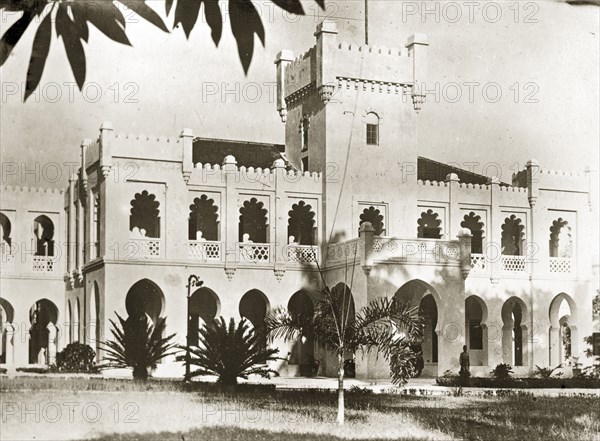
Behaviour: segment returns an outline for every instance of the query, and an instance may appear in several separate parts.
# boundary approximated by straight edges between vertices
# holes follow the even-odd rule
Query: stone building
[[[168,333],[176,333],[179,344],[216,316],[245,317],[260,328],[269,309],[279,305],[310,312],[313,292],[321,287],[320,266],[329,287],[348,286],[357,310],[380,296],[395,297],[419,307],[428,320],[422,344],[426,375],[436,375],[456,368],[463,343],[469,347],[474,374],[486,374],[500,361],[513,365],[517,374],[529,374],[535,365],[553,366],[584,353],[583,337],[592,334],[592,299],[597,289],[597,216],[598,210],[592,171],[579,174],[545,169],[533,159],[507,183],[419,157],[415,123],[424,98],[413,85],[427,82],[427,37],[412,35],[402,50],[351,45],[338,41],[335,24],[327,21],[318,25],[315,45],[298,58],[283,50],[277,58],[277,109],[286,129],[285,146],[199,138],[186,128],[179,137],[163,138],[117,134],[110,123],[104,123],[97,138],[81,143],[81,167],[63,193],[5,187],[2,199],[2,363],[10,366],[52,362],[54,352],[74,340],[85,341],[99,350],[97,342],[109,337],[109,321],[116,312],[125,317],[146,313],[153,321],[166,316]],[[320,375],[333,375],[336,363],[311,341],[292,343],[277,342],[288,359],[277,366],[284,375],[300,375],[301,366],[313,358],[320,360]],[[361,378],[387,378],[390,372],[381,360],[356,354],[356,372]],[[160,365],[156,375],[181,375],[182,366],[168,359]],[[198,274],[204,286],[191,290],[190,318],[186,312],[188,276]]]

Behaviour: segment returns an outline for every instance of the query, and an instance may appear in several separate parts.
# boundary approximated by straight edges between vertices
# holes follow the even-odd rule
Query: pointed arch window
[[[379,210],[373,206],[369,207],[364,209],[360,216],[360,221],[359,225],[361,225],[365,222],[370,222],[375,230],[374,235],[378,236],[384,233],[384,217]]]
[[[430,209],[425,212],[422,212],[420,217],[418,221],[418,238],[422,238],[439,239],[442,237],[441,224],[438,214],[431,209]]]
[[[523,252],[522,245],[524,237],[524,226],[521,220],[514,215],[510,215],[512,216],[505,218],[505,221],[501,228],[502,228],[501,241],[502,255],[517,256],[521,256]]]
[[[300,245],[315,245],[315,214],[310,205],[305,203],[305,201],[299,201],[298,203],[292,205],[292,209],[288,213],[289,217],[288,224],[288,240]]]
[[[483,254],[483,245],[484,225],[481,220],[481,216],[477,215],[473,212],[468,213],[470,214],[465,215],[461,223],[461,227],[470,229],[472,235],[471,248],[471,253],[478,254]]]
[[[199,240],[218,241],[218,208],[215,204],[213,199],[204,194],[199,198],[195,198],[194,203],[190,205],[189,226],[189,234],[188,236],[189,240]]]
[[[567,221],[559,218],[554,221],[550,230],[549,253],[550,257],[568,258],[572,257],[572,242],[571,229]]]

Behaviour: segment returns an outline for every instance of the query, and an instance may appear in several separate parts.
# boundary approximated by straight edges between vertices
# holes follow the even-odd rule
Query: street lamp
[[[187,331],[186,342],[185,377],[187,379],[189,379],[190,369],[190,344],[191,340],[190,331],[190,321],[191,320],[190,311],[191,287],[198,288],[203,285],[203,281],[200,280],[198,276],[194,275],[190,275],[188,279],[187,290]]]

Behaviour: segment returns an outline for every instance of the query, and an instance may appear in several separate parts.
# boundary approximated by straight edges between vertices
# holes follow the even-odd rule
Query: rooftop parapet
[[[340,78],[377,83],[388,86],[415,85],[418,81],[424,84],[427,65],[427,37],[423,34],[416,34],[408,38],[404,49],[394,49],[370,45],[361,46],[338,41],[336,23],[326,20],[318,25],[315,33],[316,45],[296,59],[290,51],[282,51],[276,58],[278,91],[277,109],[285,123],[288,101],[292,101],[296,97],[314,89],[318,92],[323,102],[327,103],[331,97]]]

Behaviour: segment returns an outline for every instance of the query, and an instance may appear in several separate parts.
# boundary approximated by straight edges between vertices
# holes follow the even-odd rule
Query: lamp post
[[[190,275],[188,279],[187,290],[187,320],[186,327],[187,325],[186,348],[185,371],[185,378],[189,380],[190,368],[190,328],[190,309],[191,289],[192,287],[197,288],[201,287],[203,285],[203,281],[200,280],[198,276],[194,275]]]

